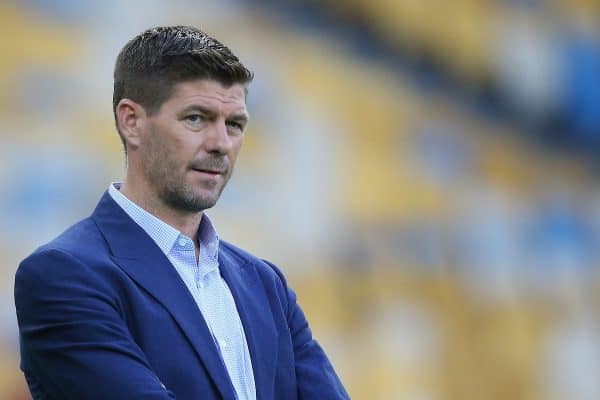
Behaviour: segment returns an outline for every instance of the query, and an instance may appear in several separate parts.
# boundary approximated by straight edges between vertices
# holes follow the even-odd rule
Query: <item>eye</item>
[[[198,114],[191,114],[189,115],[184,117],[184,120],[192,124],[196,124],[200,122],[204,119],[202,115]]]
[[[244,128],[244,127],[241,123],[234,121],[229,121],[228,120],[227,125],[235,129],[242,131]]]

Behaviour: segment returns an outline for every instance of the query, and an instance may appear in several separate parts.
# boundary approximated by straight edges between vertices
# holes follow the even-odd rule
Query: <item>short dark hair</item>
[[[201,79],[215,80],[228,87],[234,84],[249,84],[253,78],[253,73],[242,64],[229,48],[197,28],[188,26],[168,26],[148,29],[130,40],[123,48],[117,58],[114,73],[113,112],[121,140],[127,155],[126,143],[118,127],[116,107],[123,98],[128,98],[142,105],[147,113],[151,115],[158,111],[163,103],[170,97],[177,83]]]

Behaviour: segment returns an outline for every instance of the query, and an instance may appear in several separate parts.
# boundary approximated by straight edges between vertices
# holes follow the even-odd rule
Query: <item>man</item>
[[[125,182],[111,184],[92,214],[22,261],[15,277],[15,302],[20,331],[21,365],[34,399],[316,399],[342,399],[349,398],[322,349],[313,338],[303,313],[279,269],[220,239],[204,210],[214,206],[231,175],[243,139],[248,117],[245,100],[252,73],[223,45],[196,28],[176,26],[151,29],[132,39],[119,54],[115,69],[113,106],[117,129],[125,148],[127,167]]]

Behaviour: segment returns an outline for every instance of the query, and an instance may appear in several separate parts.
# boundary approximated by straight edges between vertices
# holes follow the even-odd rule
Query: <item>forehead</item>
[[[230,86],[225,86],[218,81],[203,79],[194,81],[180,82],[175,85],[173,93],[163,105],[169,108],[184,108],[196,105],[213,108],[215,111],[228,112],[246,112],[246,106],[245,102],[246,96],[245,86],[241,84],[234,84]]]

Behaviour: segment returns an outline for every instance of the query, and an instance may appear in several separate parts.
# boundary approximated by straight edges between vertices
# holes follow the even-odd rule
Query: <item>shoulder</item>
[[[39,275],[48,275],[52,268],[53,273],[57,269],[65,268],[73,264],[88,265],[94,264],[94,260],[108,257],[108,248],[102,236],[91,218],[86,218],[76,223],[68,228],[55,238],[39,247],[21,261],[17,270],[17,276],[21,276],[30,274]]]
[[[73,224],[55,238],[37,248],[30,256],[34,256],[40,253],[45,253],[51,251],[57,251],[72,254],[76,256],[81,253],[88,254],[91,247],[95,248],[102,247],[106,247],[105,241],[92,218],[88,217]]]
[[[269,298],[276,299],[284,309],[288,308],[290,303],[295,303],[295,293],[289,288],[285,277],[280,268],[270,261],[258,257],[226,241],[220,241],[220,256],[224,256],[228,261],[236,265],[241,269],[244,269],[252,275],[258,278],[265,292]]]
[[[253,268],[260,274],[272,277],[282,281],[285,285],[285,278],[281,270],[273,263],[265,259],[260,258],[239,247],[232,244],[226,241],[222,240],[220,242],[220,250],[222,254],[235,260],[236,263],[242,267],[248,267]]]
[[[91,219],[87,218],[70,227],[54,239],[38,248],[31,254],[21,261],[15,273],[14,286],[14,297],[18,316],[22,318],[35,310],[40,304],[61,298],[80,299],[76,301],[88,301],[83,299],[100,299],[112,304],[120,297],[122,274],[119,269],[110,259],[110,253],[102,236]]]

